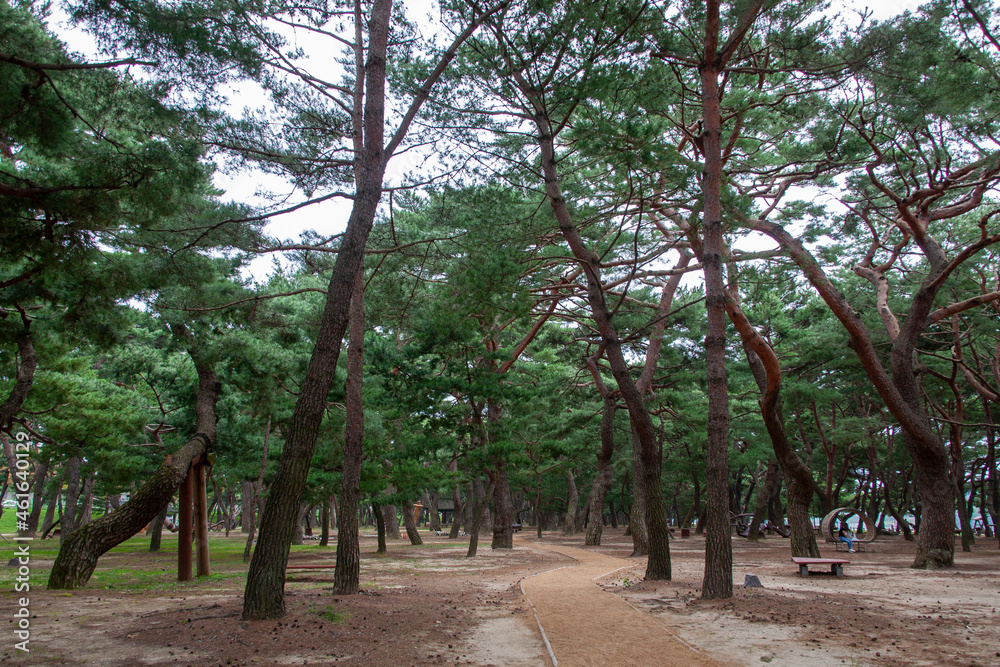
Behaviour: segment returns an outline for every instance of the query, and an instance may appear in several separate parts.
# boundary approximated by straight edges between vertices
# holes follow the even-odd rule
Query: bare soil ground
[[[403,541],[390,541],[388,556],[374,556],[374,538],[362,537],[362,595],[333,597],[329,572],[289,574],[286,619],[241,623],[240,614],[245,568],[240,557],[243,536],[213,536],[213,576],[193,582],[175,583],[176,540],[166,539],[162,553],[147,554],[145,539],[135,538],[105,556],[87,589],[69,592],[43,590],[54,552],[50,542],[33,544],[30,654],[14,650],[14,570],[6,567],[0,592],[0,626],[0,660],[5,664],[32,665],[461,665],[552,665],[536,619],[536,613],[560,665],[622,665],[622,647],[667,639],[688,647],[699,657],[688,664],[755,665],[1000,665],[1000,555],[996,540],[981,539],[972,553],[957,553],[955,571],[930,572],[909,570],[915,547],[899,538],[880,538],[869,553],[850,554],[844,577],[820,576],[800,578],[790,559],[787,540],[775,536],[755,545],[734,537],[734,581],[741,585],[746,573],[758,574],[764,588],[736,588],[734,599],[708,602],[699,599],[704,543],[699,537],[672,541],[673,582],[642,582],[643,561],[628,558],[631,542],[618,530],[606,529],[602,547],[582,549],[582,535],[571,537],[547,533],[539,545],[532,534],[521,534],[511,552],[493,552],[487,542],[476,559],[465,559],[466,545],[422,532],[426,545],[414,547]],[[311,544],[293,548],[293,563],[333,562],[334,551]],[[532,576],[561,568],[563,580],[546,594],[532,589]],[[582,598],[553,615],[544,598],[565,603],[572,586]],[[602,632],[596,633],[591,622],[603,608],[618,610]],[[13,555],[11,545],[0,542],[0,567]],[[645,664],[665,664],[664,653],[653,650]],[[834,556],[833,545],[820,544],[825,556]]]

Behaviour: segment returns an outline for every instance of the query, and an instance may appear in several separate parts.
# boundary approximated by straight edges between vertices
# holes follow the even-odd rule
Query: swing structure
[[[839,521],[845,521],[853,516],[858,516],[861,523],[864,527],[864,537],[854,537],[854,543],[862,546],[862,550],[867,550],[867,546],[874,542],[877,537],[876,525],[872,519],[858,509],[849,507],[840,507],[833,510],[824,517],[821,523],[821,535],[825,537],[826,542],[838,543],[838,540],[835,529]]]

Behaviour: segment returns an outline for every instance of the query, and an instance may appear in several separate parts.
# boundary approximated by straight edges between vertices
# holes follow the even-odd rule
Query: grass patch
[[[345,611],[340,611],[332,606],[327,606],[324,610],[316,612],[320,617],[336,625],[345,625],[350,619],[350,613]]]

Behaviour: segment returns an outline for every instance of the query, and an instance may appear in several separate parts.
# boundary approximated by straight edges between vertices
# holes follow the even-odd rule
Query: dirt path
[[[657,617],[637,610],[619,596],[601,589],[595,581],[620,569],[635,567],[635,561],[611,557],[590,551],[556,544],[531,543],[531,548],[563,554],[575,561],[566,566],[526,578],[522,582],[522,590],[532,606],[544,636],[559,667],[610,665],[657,665],[663,667],[706,667],[720,665],[681,640]]]

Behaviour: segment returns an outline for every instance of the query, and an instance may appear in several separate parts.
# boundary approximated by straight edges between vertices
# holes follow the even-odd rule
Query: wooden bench
[[[805,577],[809,576],[809,565],[830,565],[831,570],[831,574],[841,577],[843,576],[843,565],[851,562],[845,559],[814,558],[792,557],[791,560],[799,566],[799,575]]]
[[[286,571],[301,572],[301,571],[320,570],[335,569],[336,565],[313,564],[315,565],[290,565],[286,566]]]

